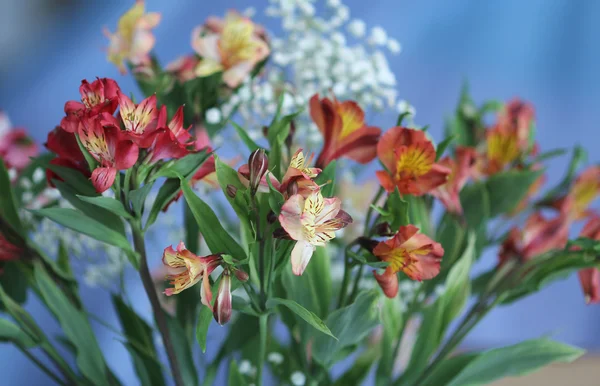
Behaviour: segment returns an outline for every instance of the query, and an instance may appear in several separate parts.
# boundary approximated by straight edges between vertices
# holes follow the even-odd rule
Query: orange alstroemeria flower
[[[439,164],[448,168],[451,170],[446,183],[431,191],[431,194],[439,199],[446,208],[448,212],[461,215],[463,211],[460,200],[459,194],[471,175],[471,171],[474,165],[476,158],[476,153],[474,148],[464,147],[457,147],[455,157],[446,157],[440,160]]]
[[[387,297],[393,298],[397,295],[398,289],[398,280],[397,273],[401,271],[405,273],[410,279],[419,281],[431,279],[439,274],[441,261],[444,251],[441,245],[423,234],[418,233],[419,229],[413,225],[401,226],[396,234],[391,238],[377,244],[373,250],[373,254],[378,257],[381,261],[388,262],[388,266],[383,274],[378,274],[374,269],[373,274]]]
[[[436,152],[434,147],[423,131],[401,127],[393,127],[382,136],[377,146],[377,155],[387,170],[375,172],[381,185],[387,192],[392,192],[397,187],[401,194],[411,194],[417,196],[425,194],[447,182],[447,178],[451,171],[448,167],[435,162]]]
[[[509,259],[514,258],[518,259],[522,261],[527,261],[537,256],[549,251],[564,248],[568,242],[569,232],[569,223],[561,216],[551,219],[546,219],[538,212],[531,215],[527,220],[523,229],[515,228],[511,229],[508,236],[501,246],[499,253],[499,263],[502,264]]]
[[[365,125],[365,113],[355,101],[348,101],[340,102],[335,99],[331,100],[327,98],[319,99],[319,95],[315,94],[310,100],[310,116],[324,137],[324,145],[322,151],[317,160],[316,165],[323,168],[333,160],[343,157],[347,157],[363,164],[370,162],[377,156],[377,145],[381,132],[380,128]]]
[[[578,176],[570,190],[566,196],[558,201],[554,204],[569,221],[575,221],[584,219],[590,215],[589,208],[590,204],[600,195],[600,166],[595,165],[586,169]]]
[[[582,289],[584,293],[586,303],[589,304],[600,303],[600,271],[598,268],[590,267],[579,271],[578,274]],[[582,230],[580,236],[596,240],[600,240],[600,217],[596,214],[591,217]]]
[[[175,286],[172,288],[168,288],[164,291],[165,295],[169,296],[177,294],[191,287],[202,280],[201,297],[202,303],[212,309],[212,293],[209,280],[209,276],[212,272],[220,263],[222,258],[220,254],[211,255],[204,257],[197,256],[186,248],[183,242],[180,242],[175,251],[170,245],[164,251],[162,260],[164,265],[168,267],[169,271],[168,279]]]

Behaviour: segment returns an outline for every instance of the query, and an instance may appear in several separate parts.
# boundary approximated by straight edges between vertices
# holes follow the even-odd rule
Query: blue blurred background
[[[440,138],[444,119],[455,107],[463,80],[469,81],[476,102],[492,98],[504,100],[517,96],[532,102],[536,106],[539,144],[543,150],[582,144],[590,151],[590,162],[598,162],[598,110],[600,103],[600,53],[598,49],[600,2],[563,0],[509,0],[501,1],[459,0],[450,1],[346,0],[352,18],[359,17],[370,27],[379,25],[402,43],[403,51],[400,56],[390,56],[390,66],[397,78],[400,97],[408,100],[417,108],[417,122],[430,125],[433,137]],[[103,48],[108,43],[101,31],[105,26],[114,31],[119,16],[133,3],[128,1],[89,2],[70,0],[2,0],[0,17],[0,108],[6,110],[14,125],[28,128],[37,141],[43,142],[48,131],[61,120],[65,101],[78,98],[79,81],[99,76],[115,78],[124,90],[136,90],[131,77],[120,75],[114,66],[106,61]],[[572,277],[512,306],[499,309],[489,315],[467,340],[466,346],[486,347],[509,343],[546,334],[593,351],[600,348],[600,308],[585,305],[577,279]],[[156,52],[165,63],[189,51],[190,30],[212,14],[221,15],[229,8],[257,7],[256,20],[269,28],[279,31],[276,21],[261,14],[268,2],[218,1],[149,0],[146,9],[162,13],[162,21],[154,32],[157,37]],[[6,385],[21,384],[27,376],[27,384],[44,384],[44,376],[16,350],[6,345],[0,345],[0,372]],[[114,334],[100,327],[97,332],[110,364],[126,384],[133,384],[134,374],[125,350]],[[94,305],[92,311],[117,326],[108,295],[102,289],[84,289],[84,301]],[[567,162],[567,156],[550,162],[548,173],[550,185],[560,179]],[[27,308],[53,331],[59,332],[51,317],[43,312],[32,296]],[[141,287],[131,282],[129,298],[143,297]],[[149,316],[148,304],[140,303],[137,308]],[[159,246],[169,244],[173,240],[155,240]],[[384,127],[392,121],[374,121]],[[494,263],[491,255],[484,265]]]

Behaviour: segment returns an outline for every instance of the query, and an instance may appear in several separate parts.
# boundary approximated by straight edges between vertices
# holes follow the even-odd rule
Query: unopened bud
[[[296,128],[294,120],[293,119],[290,123],[290,128],[288,136],[286,138],[285,143],[286,147],[291,148],[293,142],[293,138],[295,134]]]
[[[215,320],[221,325],[226,324],[230,319],[232,311],[232,306],[231,283],[230,272],[226,269],[222,274],[221,280],[219,286],[218,292],[213,308],[213,315]]]
[[[270,211],[267,215],[267,220],[269,224],[272,224],[276,222],[277,220],[277,215],[272,211]]]
[[[360,237],[358,240],[358,244],[364,249],[372,253],[374,248],[376,247],[379,242],[365,237]]]
[[[264,149],[258,149],[253,152],[250,156],[248,161],[249,173],[249,185],[251,194],[253,197],[256,193],[260,184],[262,178],[268,170],[268,158],[265,153]]]
[[[376,225],[375,230],[375,234],[376,234],[380,236],[385,236],[389,237],[394,235],[394,233],[389,223],[388,222],[384,222]]]
[[[236,269],[234,272],[235,275],[238,280],[242,282],[246,282],[249,278],[249,274],[244,271],[240,269]]]
[[[298,192],[298,185],[296,181],[293,181],[288,184],[286,192],[288,196],[289,197],[290,197],[297,194]]]
[[[226,191],[227,195],[231,198],[235,198],[237,192],[237,188],[233,185],[229,184],[226,187]]]
[[[269,130],[268,126],[263,126],[262,128],[262,132],[264,137],[268,137],[268,128]]]

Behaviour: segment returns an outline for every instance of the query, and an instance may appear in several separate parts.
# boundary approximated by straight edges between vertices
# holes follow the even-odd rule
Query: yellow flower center
[[[91,108],[103,102],[103,98],[99,95],[95,93],[87,93],[85,99],[84,97],[82,101],[87,108]]]
[[[125,41],[130,42],[133,37],[135,27],[139,19],[143,16],[144,12],[144,2],[136,2],[136,4],[121,17],[118,23],[118,27],[117,31]]]
[[[590,204],[596,197],[598,193],[598,186],[597,182],[593,180],[583,181],[575,184],[573,188],[573,192],[575,211],[578,214],[586,210]]]
[[[311,168],[306,166],[306,160],[303,153],[301,152],[297,152],[299,153],[295,155],[290,162],[290,167],[293,168],[297,169],[311,178],[317,177],[317,175]]]
[[[222,63],[224,67],[228,68],[233,66],[240,62],[250,59],[255,55],[259,44],[253,39],[254,25],[249,21],[236,16],[228,16],[219,42],[219,49],[222,56]]]
[[[517,138],[515,135],[505,134],[498,132],[494,132],[488,136],[487,145],[487,154],[489,159],[497,162],[502,166],[509,164],[516,160],[519,155],[519,151],[517,143]]]
[[[426,151],[426,149],[417,147],[410,147],[399,155],[396,167],[396,179],[400,180],[404,178],[414,178],[419,177],[429,172],[433,164],[429,154]]]
[[[341,140],[346,137],[355,131],[359,129],[364,125],[363,121],[363,117],[360,113],[360,111],[356,111],[356,109],[350,108],[345,108],[341,106],[337,108],[342,120],[342,129],[339,135]]]

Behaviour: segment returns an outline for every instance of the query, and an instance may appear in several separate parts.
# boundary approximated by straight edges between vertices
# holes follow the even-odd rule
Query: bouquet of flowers
[[[164,66],[152,52],[160,13],[147,13],[141,0],[121,17],[116,32],[109,33],[108,59],[135,79],[144,97],[138,98],[109,77],[80,82],[80,100],[65,102],[65,116],[48,135],[44,155],[23,129],[14,129],[3,113],[0,118],[0,304],[0,339],[17,347],[57,385],[122,385],[100,348],[90,321],[101,322],[79,295],[81,285],[103,285],[110,293],[121,327],[110,327],[122,340],[141,385],[210,385],[226,377],[229,385],[344,385],[368,383],[379,385],[483,385],[500,378],[528,373],[552,362],[571,362],[584,351],[544,337],[485,351],[458,351],[463,338],[493,309],[519,300],[577,271],[587,303],[600,302],[600,216],[589,208],[600,191],[600,165],[580,169],[587,159],[583,148],[575,148],[565,176],[558,185],[543,190],[545,161],[566,151],[543,152],[536,143],[534,106],[524,101],[474,103],[465,88],[439,142],[414,121],[415,108],[398,98],[383,48],[399,54],[400,45],[377,26],[370,31],[338,0],[326,3],[327,17],[320,16],[311,1],[274,1],[267,7],[267,15],[281,19],[285,37],[275,37],[250,19],[251,12],[229,11],[224,18],[212,17],[191,32],[191,52]],[[63,334],[50,336],[22,305],[32,295],[56,318]],[[132,274],[142,284],[152,312],[138,306],[147,300],[127,297],[122,277]],[[472,266],[484,253],[497,255],[497,264],[488,272],[472,276]],[[367,116],[386,111],[399,116],[382,129],[369,124]],[[586,222],[578,239],[568,237],[572,224]]]

